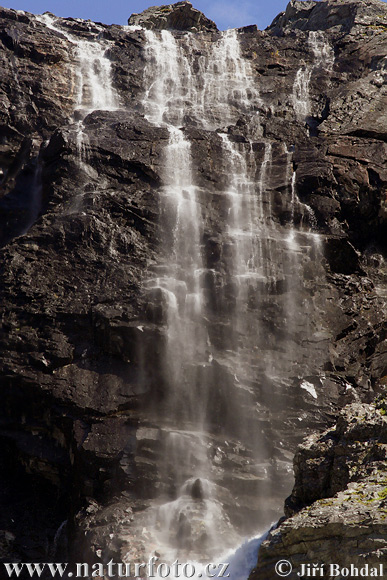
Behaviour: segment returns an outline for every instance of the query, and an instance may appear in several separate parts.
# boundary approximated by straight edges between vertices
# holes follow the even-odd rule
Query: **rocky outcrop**
[[[145,10],[140,14],[132,14],[128,20],[129,25],[141,26],[149,29],[164,30],[163,29],[180,31],[205,32],[217,31],[217,27],[215,23],[208,19],[203,13],[192,7],[191,2],[186,0],[174,4],[152,7]]]
[[[383,31],[387,25],[387,8],[378,0],[365,0],[361,2],[354,0],[325,0],[321,2],[310,0],[290,0],[285,12],[278,15],[269,28],[274,34],[282,34],[286,31],[294,30],[311,31],[325,31],[360,34],[369,27],[373,27],[378,30]]]
[[[166,341],[165,294],[145,284],[165,270],[169,258],[161,242],[171,236],[171,226],[161,219],[168,128],[154,126],[144,115],[146,51],[144,31],[69,19],[56,19],[57,31],[32,15],[3,9],[0,13],[1,66],[0,117],[3,138],[0,145],[1,185],[1,332],[1,445],[4,469],[1,547],[23,561],[46,560],[64,520],[73,555],[87,554],[93,561],[97,553],[141,556],[148,531],[142,519],[159,495],[165,468],[162,449],[174,426],[159,420],[167,389],[162,373]],[[269,521],[278,518],[291,485],[290,461],[305,434],[333,423],[344,403],[370,401],[386,384],[387,364],[385,298],[387,294],[386,243],[385,59],[387,36],[373,9],[385,13],[384,2],[292,2],[286,13],[264,33],[251,27],[237,31],[242,54],[251,68],[257,94],[254,113],[235,96],[229,103],[233,123],[224,121],[223,111],[214,110],[212,127],[204,127],[189,98],[179,101],[187,112],[182,123],[185,137],[190,141],[203,224],[206,324],[215,355],[196,367],[201,384],[212,385],[205,418],[210,430],[204,448],[214,467],[212,474],[224,512],[224,539],[231,519],[236,529],[254,531],[259,515]],[[228,271],[232,249],[226,226],[231,204],[225,197],[231,174],[222,150],[224,135],[242,151],[249,150],[249,167],[258,183],[270,142],[271,152],[264,204],[280,233],[294,225],[298,244],[297,258],[281,278],[274,262],[273,285],[258,279],[249,287],[237,339],[231,331],[230,312],[235,312],[238,288]],[[197,72],[222,35],[186,1],[130,18],[130,25],[173,30]],[[119,110],[76,111],[80,58],[75,39],[103,44],[110,61]],[[321,496],[332,501],[349,485],[363,485],[341,465],[331,430],[327,465],[312,445],[325,480],[315,491],[312,469],[287,506],[298,510]],[[259,434],[263,458],[256,469],[251,448],[242,444],[233,409],[246,408],[246,432]],[[350,441],[353,458],[367,465],[367,455],[349,439],[345,420],[340,437]],[[193,538],[200,545],[200,496],[191,490],[196,516]],[[269,372],[264,360],[284,361],[282,373]],[[380,480],[375,479],[369,497],[379,505]],[[307,82],[307,94],[296,93],[301,74]],[[378,445],[371,444],[371,464],[376,466]],[[284,237],[281,255],[289,257],[289,239]],[[306,115],[298,113],[300,97],[305,99]],[[308,460],[299,459],[298,482]],[[297,286],[297,299],[290,304],[291,286]],[[325,37],[307,34],[323,28]],[[174,497],[174,482],[170,480],[168,492]],[[331,465],[343,467],[336,475]],[[320,247],[312,235],[319,232]],[[294,314],[289,324],[289,303]]]
[[[294,462],[295,484],[293,491],[286,504],[288,519],[272,532],[260,548],[258,565],[249,578],[273,579],[277,576],[274,565],[284,558],[294,567],[288,578],[298,578],[301,571],[301,564],[318,564],[320,577],[330,578],[330,564],[338,564],[340,568],[362,567],[377,568],[378,574],[387,549],[386,504],[387,491],[386,482],[387,424],[384,400],[376,405],[351,404],[343,409],[335,427],[320,434],[309,437],[297,451]],[[320,567],[324,573],[320,576]]]

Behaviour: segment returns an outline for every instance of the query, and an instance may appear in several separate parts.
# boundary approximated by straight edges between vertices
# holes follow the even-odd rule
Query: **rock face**
[[[163,29],[180,31],[203,32],[217,31],[217,27],[215,23],[206,18],[204,14],[192,7],[192,4],[188,1],[183,1],[178,3],[149,8],[140,14],[132,14],[128,20],[129,25],[141,26],[148,29],[165,30]]]
[[[0,82],[1,256],[0,283],[1,309],[1,452],[5,475],[1,485],[1,546],[11,561],[46,561],[67,548],[75,561],[117,558],[135,561],[160,548],[168,520],[167,544],[204,561],[219,547],[231,546],[279,517],[292,484],[291,459],[306,433],[332,425],[346,403],[370,403],[386,386],[387,358],[385,298],[387,294],[386,247],[386,4],[378,2],[294,2],[264,33],[253,27],[222,33],[187,2],[149,10],[129,20],[140,29],[0,10],[1,70]],[[384,439],[370,444],[371,455],[364,453],[365,438],[384,429],[384,418],[368,407],[350,407],[349,414],[363,408],[374,417],[371,430],[362,432],[359,446],[350,439],[350,424],[345,414],[339,431],[327,435],[327,459],[321,459],[320,441],[297,456],[297,486],[287,505],[289,542],[295,546],[306,508],[321,497],[339,503],[347,485],[361,485],[384,455]],[[377,508],[381,482],[376,477],[367,484]],[[351,452],[340,464],[340,437],[350,442]],[[355,478],[355,461],[362,461],[361,481]],[[216,533],[205,524],[215,517]],[[275,553],[274,540],[264,550]]]
[[[335,427],[326,431],[322,434],[309,437],[297,451],[294,463],[296,481],[293,491],[286,504],[286,512],[289,518],[273,532],[260,548],[258,565],[249,578],[275,578],[275,564],[285,557],[293,566],[293,572],[287,577],[298,578],[302,563],[316,563],[324,572],[323,577],[329,578],[330,565],[334,563],[350,569],[351,564],[361,568],[366,566],[380,570],[387,548],[386,505],[387,488],[386,481],[387,423],[383,402],[377,408],[371,405],[351,404],[342,411]]]
[[[360,34],[369,26],[375,26],[382,29],[386,24],[386,7],[378,0],[367,0],[360,2],[353,0],[328,0],[321,2],[310,0],[291,0],[285,12],[278,15],[269,28],[272,32],[280,34],[291,30],[314,31],[330,31]]]

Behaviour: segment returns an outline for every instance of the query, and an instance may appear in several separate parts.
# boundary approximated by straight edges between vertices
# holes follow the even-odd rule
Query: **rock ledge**
[[[275,577],[274,569],[277,561],[284,559],[291,561],[293,569],[288,578],[297,578],[301,563],[320,563],[327,571],[329,564],[336,563],[343,567],[349,567],[354,563],[358,566],[380,566],[387,553],[387,431],[386,404],[384,399],[377,406],[364,404],[350,404],[341,413],[336,426],[319,435],[311,435],[299,448],[294,461],[296,482],[292,494],[286,503],[286,513],[291,516],[272,532],[260,548],[258,567],[251,573],[250,580],[268,580]]]

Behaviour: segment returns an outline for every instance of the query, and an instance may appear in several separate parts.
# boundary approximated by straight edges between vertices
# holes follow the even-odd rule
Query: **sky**
[[[0,0],[0,5],[9,8],[28,11],[37,14],[49,11],[59,16],[68,17],[78,17],[108,24],[127,24],[128,17],[134,12],[139,13],[150,6],[167,4],[169,0],[9,0]],[[204,12],[207,17],[215,21],[219,29],[224,29],[256,24],[261,31],[267,27],[278,13],[285,10],[288,0],[191,0],[194,7]]]
[[[127,24],[128,17],[134,12],[139,13],[150,6],[168,4],[168,0],[9,0],[0,0],[0,6],[26,11],[38,14],[49,11],[58,16],[69,17],[78,17],[108,24]],[[259,29],[264,29],[269,25],[277,14],[286,8],[287,0],[191,0],[194,7],[204,12],[207,17],[215,21],[220,30],[253,24],[257,24]]]

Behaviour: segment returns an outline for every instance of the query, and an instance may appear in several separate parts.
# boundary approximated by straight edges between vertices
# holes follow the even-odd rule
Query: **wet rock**
[[[331,268],[333,272],[348,274],[351,272],[359,271],[360,266],[359,261],[360,255],[355,249],[347,240],[339,239],[331,239],[327,240],[325,254],[329,262]]]
[[[193,499],[204,499],[204,493],[200,478],[198,479],[193,483],[191,491],[191,495]]]

